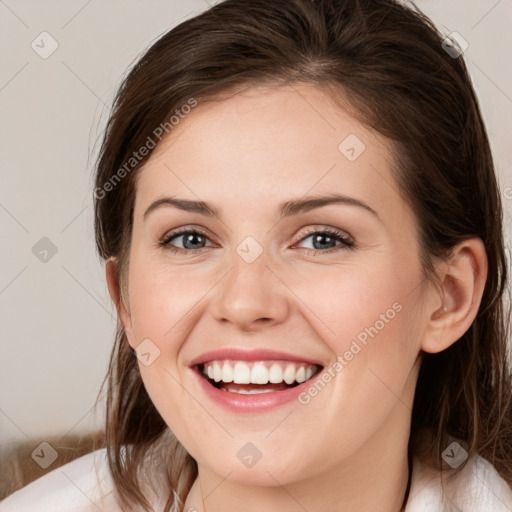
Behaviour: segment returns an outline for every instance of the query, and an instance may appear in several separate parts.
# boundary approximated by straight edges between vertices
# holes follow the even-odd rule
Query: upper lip
[[[280,351],[269,349],[255,349],[249,350],[232,347],[210,351],[202,354],[191,361],[189,366],[199,365],[210,361],[219,360],[235,360],[254,361],[277,360],[300,362],[305,362],[319,366],[324,366],[319,360]]]

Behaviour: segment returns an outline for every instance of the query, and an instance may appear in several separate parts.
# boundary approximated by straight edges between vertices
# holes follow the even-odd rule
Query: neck
[[[262,510],[269,512],[283,512],[305,510],[326,510],[337,512],[349,510],[353,512],[401,512],[409,478],[408,449],[410,413],[399,401],[386,423],[347,460],[323,473],[316,473],[306,480],[297,481],[283,486],[276,480],[272,487],[252,486],[234,481],[216,474],[204,466],[198,465],[198,477],[193,485],[185,503],[184,511],[197,512],[258,512]]]

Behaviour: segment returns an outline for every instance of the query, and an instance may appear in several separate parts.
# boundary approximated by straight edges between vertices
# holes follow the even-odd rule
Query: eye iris
[[[330,236],[325,234],[315,234],[313,238],[313,245],[315,249],[321,249],[327,247],[334,247],[336,242],[336,240]],[[319,247],[316,246],[316,242],[323,238],[328,240],[327,244],[322,244],[321,242]],[[328,246],[329,242],[333,242],[335,244],[330,246]]]
[[[202,239],[203,235],[196,233],[188,233],[190,234],[183,235],[184,241],[183,245],[184,245],[185,248],[198,248],[196,247],[187,247],[187,243],[190,242],[194,245],[193,241],[195,240],[193,239],[198,237]],[[200,243],[199,241],[199,245],[201,245]],[[203,246],[199,247],[200,248]]]

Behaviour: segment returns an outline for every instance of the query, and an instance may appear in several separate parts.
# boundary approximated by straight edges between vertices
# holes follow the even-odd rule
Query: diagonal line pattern
[[[170,373],[169,372],[166,368],[163,368],[166,373],[189,395],[215,422],[232,438],[234,437],[206,408],[200,401],[196,398]]]
[[[60,28],[63,29],[75,18],[75,17],[79,15],[82,11],[92,0],[88,0],[70,19]]]
[[[295,411],[292,411],[282,419],[265,437],[266,440],[278,427],[284,423],[284,421]]]
[[[4,90],[7,85],[18,76],[29,63],[30,62],[26,62],[8,81],[0,88],[0,92]]]
[[[114,321],[118,320],[112,316],[111,312],[106,309],[104,305],[95,298],[87,289],[87,288],[78,281],[69,270],[62,265],[61,266],[66,273],[86,292]]]
[[[29,233],[29,232],[27,228],[25,228],[25,226],[11,213],[1,204],[0,203],[0,207],[17,223],[28,235]]]
[[[88,205],[86,205],[69,223],[59,232],[62,233],[78,218],[88,207]]]
[[[16,14],[11,7],[9,7],[4,0],[0,0],[0,3],[4,5],[26,28],[30,28],[19,15]]]
[[[501,0],[498,0],[494,6],[489,9],[471,28],[472,31],[477,26],[501,3]]]
[[[266,471],[275,482],[292,498],[305,512],[309,512],[308,511],[292,494],[279,482],[277,480],[269,471]]]
[[[94,408],[95,406],[94,404],[71,428],[67,430],[65,434],[62,435],[62,438],[66,437],[68,435],[81,423],[83,419],[87,417]]]
[[[432,477],[426,481],[420,489],[416,491],[414,495],[409,495],[407,502],[407,505],[411,504],[416,498],[420,496],[422,492],[431,482],[437,478],[438,477],[434,476]]]
[[[212,489],[207,495],[203,496],[202,495],[203,507],[205,511],[206,509],[204,505],[204,501],[226,480],[233,471],[231,471]]]
[[[82,79],[63,61],[61,61],[64,66],[85,86],[105,107],[109,108],[107,104],[102,100],[100,96],[95,93]]]
[[[309,105],[318,115],[320,117],[328,124],[331,129],[335,130],[335,128],[309,101],[292,85],[289,86]]]
[[[324,175],[319,178],[303,195],[301,198],[302,199],[315,187],[317,186],[319,182],[325,178],[336,166],[336,164],[333,164]],[[267,235],[272,229],[276,228],[274,227],[282,221],[278,220],[266,233]]]
[[[384,386],[409,410],[412,411],[412,408],[401,399],[382,379],[370,368],[367,369],[384,385]]]
[[[188,309],[186,313],[176,322],[175,323],[164,335],[165,336],[180,322],[186,317],[189,313],[205,296],[209,294],[218,283],[231,271],[233,267],[231,267],[210,289]]]
[[[28,439],[30,439],[30,438],[15,422],[1,409],[0,408],[0,413],[4,415],[21,433]]]
[[[64,470],[61,470],[61,472],[77,489],[90,501],[92,505],[94,505],[96,509],[97,509],[101,512],[103,512],[101,508],[81,489],[65,472]]]
[[[185,186],[201,201],[203,200],[181,179],[172,169],[171,169],[167,163],[162,164],[170,171],[171,171],[178,180]],[[217,216],[216,217],[220,223],[221,222],[225,227],[231,231],[233,230],[227,225]]]
[[[265,265],[281,282],[282,283],[292,292],[294,296],[304,304],[304,306],[308,308],[309,310],[335,337],[336,333],[320,318],[318,316],[287,284],[267,265]]]
[[[503,505],[507,507],[507,509],[512,511],[512,507],[510,503],[508,504],[503,501],[500,496],[498,496],[490,486],[483,480],[481,478],[477,472],[473,467],[471,470],[473,474],[480,482],[480,483],[488,489]]]
[[[2,294],[17,278],[27,269],[29,265],[26,265],[9,283],[0,290],[0,294]]]
[[[512,98],[494,81],[482,70],[482,68],[477,65],[473,59],[471,59],[472,64],[493,84],[512,104]]]

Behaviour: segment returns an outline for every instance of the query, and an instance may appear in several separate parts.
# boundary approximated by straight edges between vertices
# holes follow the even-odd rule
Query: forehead
[[[293,85],[274,89],[254,88],[221,100],[203,102],[184,115],[157,147],[138,175],[136,202],[136,211],[166,193],[194,200],[204,200],[226,208],[235,197],[240,207],[257,210],[291,198],[297,198],[305,195],[337,192],[371,200],[376,209],[393,207],[400,200],[391,169],[394,159],[390,142],[352,117],[322,89],[308,85]]]

